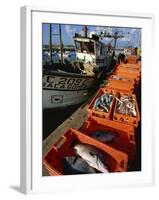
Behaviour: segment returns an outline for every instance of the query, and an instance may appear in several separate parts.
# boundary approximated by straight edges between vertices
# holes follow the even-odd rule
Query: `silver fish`
[[[117,107],[117,111],[118,113],[127,115],[131,116],[135,116],[137,115],[135,107],[135,101],[133,97],[132,96],[128,96],[124,95],[119,98],[121,99],[117,99],[118,102]]]
[[[93,107],[94,109],[98,107],[100,104],[101,103],[100,98],[97,98],[94,103]]]
[[[93,168],[90,166],[89,165],[86,161],[81,158],[77,156],[67,156],[69,157],[65,157],[62,159],[62,163],[64,171],[64,172],[66,175],[77,174],[84,174],[97,173],[97,171]]]
[[[109,131],[102,131],[98,130],[100,131],[96,131],[91,134],[91,138],[92,137],[100,141],[105,143],[110,142],[112,142],[115,137],[117,136],[116,133]]]
[[[102,110],[106,112],[109,112],[113,98],[113,95],[111,94],[106,93],[108,94],[104,94],[99,97],[95,100],[95,102],[93,106],[93,109],[99,110],[98,109]]]
[[[78,155],[83,159],[92,167],[96,169],[101,172],[106,173],[110,172],[108,170],[106,161],[103,154],[96,148],[91,145],[85,144],[76,144],[74,147],[75,150],[77,155]]]

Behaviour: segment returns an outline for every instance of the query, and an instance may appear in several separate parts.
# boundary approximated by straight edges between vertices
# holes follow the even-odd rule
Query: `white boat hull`
[[[85,101],[89,98],[90,94],[90,90],[94,85],[95,81],[95,77],[90,76],[77,75],[71,74],[45,74],[43,77],[43,109],[47,109],[64,107],[76,105],[81,103]]]
[[[44,88],[43,93],[43,109],[47,109],[56,108],[65,107],[73,105],[76,105],[81,103],[85,101],[89,98],[89,92],[87,90],[81,91],[63,91],[45,90]]]

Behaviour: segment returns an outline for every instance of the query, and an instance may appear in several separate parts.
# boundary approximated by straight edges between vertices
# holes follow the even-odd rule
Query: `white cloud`
[[[102,28],[98,26],[94,28],[96,29],[94,30],[96,34],[99,34],[102,30]]]
[[[129,33],[132,34],[134,34],[138,32],[138,30],[136,29],[130,29]]]
[[[77,30],[73,27],[74,26],[69,25],[65,25],[65,30],[68,35],[72,34],[71,35]]]
[[[129,36],[125,35],[127,36],[125,36],[122,38],[119,39],[122,41],[129,41],[130,40]]]
[[[109,27],[105,30],[111,35],[115,32],[113,32],[113,28]]]

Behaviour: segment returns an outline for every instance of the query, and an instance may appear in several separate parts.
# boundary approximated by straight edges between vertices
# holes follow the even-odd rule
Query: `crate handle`
[[[64,136],[62,136],[55,144],[56,149],[59,149],[66,141],[66,137]]]
[[[123,169],[124,169],[125,165],[125,161],[123,159],[120,163],[120,168]]]
[[[129,137],[130,141],[131,141],[135,142],[135,138],[133,134],[130,134]]]

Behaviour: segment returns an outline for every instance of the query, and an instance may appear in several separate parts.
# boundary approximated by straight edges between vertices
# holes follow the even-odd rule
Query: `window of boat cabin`
[[[76,48],[77,52],[82,53],[94,54],[94,42],[91,41],[87,42],[79,41],[75,41]]]
[[[96,55],[98,58],[101,54],[101,45],[98,43],[96,43]]]
[[[102,44],[100,50],[100,55],[103,55],[103,49]]]
[[[100,53],[102,56],[106,56],[107,52],[107,48],[106,45],[101,45],[100,52]]]

